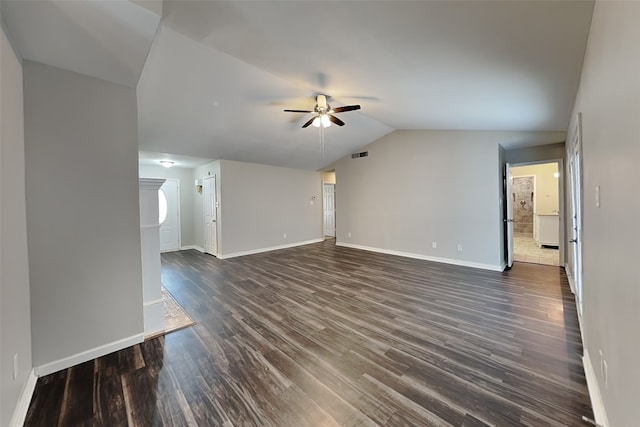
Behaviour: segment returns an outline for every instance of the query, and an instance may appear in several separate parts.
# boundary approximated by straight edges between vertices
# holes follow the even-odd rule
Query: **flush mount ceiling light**
[[[174,164],[174,162],[169,160],[162,160],[158,162],[163,166],[163,167],[168,168],[172,167]]]

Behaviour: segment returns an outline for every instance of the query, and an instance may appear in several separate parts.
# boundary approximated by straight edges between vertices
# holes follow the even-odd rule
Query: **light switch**
[[[600,187],[601,186],[597,185],[595,187],[595,205],[598,209],[600,206]]]

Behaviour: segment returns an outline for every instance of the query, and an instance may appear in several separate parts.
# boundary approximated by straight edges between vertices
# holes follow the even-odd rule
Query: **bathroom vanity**
[[[536,214],[534,216],[534,238],[539,247],[546,246],[551,246],[558,247],[559,243],[559,216],[557,213],[547,214]]]

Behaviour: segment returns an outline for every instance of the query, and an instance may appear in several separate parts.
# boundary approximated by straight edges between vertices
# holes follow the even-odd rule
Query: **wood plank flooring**
[[[499,273],[390,256],[334,246],[333,241],[222,261],[192,250],[163,254],[163,283],[195,321],[196,325],[39,379],[28,415],[26,426],[487,426],[581,426],[583,415],[593,418],[581,360],[582,349],[574,302],[562,268],[519,263],[510,271]]]

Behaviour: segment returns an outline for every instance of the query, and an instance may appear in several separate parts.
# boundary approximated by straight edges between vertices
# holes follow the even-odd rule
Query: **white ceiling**
[[[2,1],[2,14],[14,42],[24,57],[124,84],[138,86],[140,149],[148,154],[165,153],[204,158],[237,160],[316,170],[396,129],[504,130],[530,132],[511,141],[501,141],[506,148],[563,141],[578,84],[593,6],[593,1],[287,1],[164,1],[160,24],[158,2],[128,2]],[[330,94],[332,107],[358,103],[363,109],[338,115],[347,126],[326,128],[324,158],[319,147],[319,131],[315,128],[299,128],[310,116],[282,112],[282,108],[313,108],[315,92]]]

